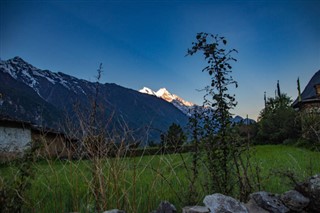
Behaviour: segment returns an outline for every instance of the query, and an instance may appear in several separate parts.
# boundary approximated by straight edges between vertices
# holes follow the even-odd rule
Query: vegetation
[[[172,147],[177,150],[186,142],[187,138],[185,134],[180,125],[173,123],[169,128],[167,132],[161,135],[161,143],[163,146],[167,146]]]
[[[105,110],[99,104],[99,83],[96,84],[95,93],[91,101],[91,108],[86,111],[80,110],[75,104],[75,116],[65,122],[71,138],[78,138],[80,146],[76,147],[75,160],[46,159],[39,161],[35,160],[36,147],[32,147],[31,151],[26,153],[22,159],[0,165],[0,200],[1,212],[102,212],[108,209],[118,208],[131,212],[149,212],[155,209],[161,200],[168,200],[180,208],[185,205],[201,204],[205,194],[222,193],[246,201],[250,193],[257,190],[264,190],[277,193],[283,192],[289,188],[291,183],[282,178],[288,177],[292,180],[301,180],[320,171],[320,156],[318,152],[295,147],[279,145],[270,145],[251,147],[252,137],[265,143],[280,144],[289,139],[296,139],[300,137],[301,121],[303,136],[319,144],[319,117],[307,117],[312,114],[298,116],[291,106],[291,99],[281,91],[278,83],[276,97],[266,99],[265,108],[261,111],[259,123],[255,126],[245,124],[235,125],[230,122],[231,115],[230,110],[236,106],[235,96],[228,93],[229,87],[238,83],[232,79],[232,62],[236,61],[231,55],[238,51],[225,49],[227,42],[224,37],[206,33],[198,33],[191,49],[188,50],[188,56],[202,52],[208,65],[202,71],[208,73],[211,85],[205,87],[204,106],[206,110],[195,108],[189,119],[189,139],[179,125],[173,123],[161,138],[161,147],[137,149],[139,141],[132,138],[124,123],[122,131],[113,131],[109,125],[112,118],[99,119]],[[102,65],[99,66],[97,80],[99,81],[102,71]],[[78,129],[73,125],[75,117],[77,121]],[[135,145],[130,147],[129,143]]]
[[[0,188],[0,200],[1,212],[22,212],[23,208],[25,204],[29,199],[27,194],[31,187],[33,178],[35,178],[35,170],[34,165],[36,158],[35,154],[39,147],[33,144],[29,149],[25,151],[25,153],[23,157],[13,162],[13,167],[15,167],[15,174],[5,179],[1,171]]]
[[[197,204],[198,194],[196,186],[196,182],[198,181],[199,175],[199,167],[198,169],[201,159],[201,141],[204,135],[203,127],[201,121],[201,115],[202,111],[201,107],[196,106],[190,114],[189,121],[189,129],[191,137],[191,143],[193,147],[192,159],[192,163],[190,167],[190,171],[189,188],[187,198],[187,202],[190,204]]]
[[[287,139],[296,139],[299,137],[300,123],[299,119],[297,119],[297,112],[291,107],[292,101],[290,97],[283,93],[282,93],[274,98],[270,97],[267,99],[265,108],[261,111],[259,120],[258,124],[258,128],[257,139],[262,143],[281,144]]]
[[[178,209],[186,205],[185,199],[188,192],[188,177],[179,154],[171,154],[169,155],[158,155],[129,158],[131,157],[106,159],[103,162],[103,174],[107,181],[105,183],[106,209],[110,209],[115,208],[124,209],[128,212],[137,212],[141,213],[150,211],[156,209],[161,200],[167,200],[175,204]],[[50,160],[36,162],[31,164],[34,169],[34,177],[29,188],[23,193],[22,208],[23,212],[69,212],[73,211],[90,212],[95,212],[95,202],[94,197],[90,196],[92,175],[91,168],[91,162],[88,160],[72,161]],[[257,146],[255,151],[252,154],[254,163],[258,164],[261,169],[261,189],[277,193],[284,192],[290,188],[290,182],[282,176],[277,176],[277,169],[294,172],[298,180],[302,180],[312,174],[320,173],[320,154],[304,149],[294,147],[279,145],[266,145],[264,146]],[[19,165],[3,165],[0,167],[1,183],[1,193],[6,188],[15,187],[12,185],[7,185],[8,181],[16,179]],[[199,176],[195,184],[198,192],[197,200],[197,204],[201,205],[203,197],[207,194],[200,184],[206,177],[205,167],[200,162],[199,171]],[[187,164],[192,164],[192,154],[185,153],[183,156]]]
[[[254,139],[257,144],[293,144],[315,150],[319,151],[320,143],[320,115],[318,109],[309,108],[311,109],[296,111],[292,106],[292,99],[280,91],[280,85],[278,81],[277,86],[277,92],[275,97],[265,97],[265,108],[261,110],[260,116],[257,124],[253,127]],[[300,95],[300,90],[299,81],[298,82],[298,90]]]
[[[320,157],[319,152],[313,151],[303,148],[299,148],[294,146],[282,145],[260,145],[255,147],[255,152],[253,156],[253,161],[259,162],[261,171],[261,189],[275,193],[282,193],[287,190],[288,190],[288,186],[292,186],[294,184],[288,178],[288,174],[291,174],[297,181],[301,181],[311,176],[320,172],[320,162],[317,162]]]
[[[202,52],[208,65],[201,71],[208,73],[210,77],[211,84],[205,88],[206,92],[204,99],[204,106],[208,108],[208,112],[201,114],[205,124],[204,126],[205,136],[203,139],[206,147],[205,149],[207,157],[206,161],[210,176],[209,185],[209,191],[219,192],[226,194],[230,194],[232,190],[231,175],[234,166],[230,162],[232,159],[232,155],[236,150],[229,140],[231,140],[229,133],[231,113],[230,112],[236,105],[235,96],[228,93],[228,87],[234,83],[237,87],[237,82],[233,80],[231,75],[232,69],[231,62],[236,60],[232,57],[232,53],[237,52],[235,49],[224,49],[227,42],[225,38],[220,36],[206,33],[198,33],[191,49],[188,49],[188,55],[192,55],[198,52]]]

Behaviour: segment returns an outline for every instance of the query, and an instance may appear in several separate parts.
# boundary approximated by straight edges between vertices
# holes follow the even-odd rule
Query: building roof
[[[19,128],[25,129],[29,129],[34,132],[40,134],[51,134],[63,136],[65,137],[65,134],[52,129],[46,128],[39,126],[35,125],[28,121],[19,120],[7,117],[1,116],[0,117],[0,126],[4,127]]]
[[[32,125],[30,122],[18,120],[11,119],[7,117],[1,117],[0,115],[0,126],[7,127],[21,128],[26,129],[31,129]]]
[[[319,102],[320,102],[320,96],[316,94],[315,84],[316,85],[320,85],[320,70],[313,75],[313,76],[303,91],[301,95],[301,101],[299,102],[298,98],[296,99],[292,105],[294,108],[298,108],[302,103]]]

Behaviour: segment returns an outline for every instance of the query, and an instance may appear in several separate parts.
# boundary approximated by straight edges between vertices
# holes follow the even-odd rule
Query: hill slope
[[[171,104],[163,100],[156,97],[144,94],[134,90],[125,88],[115,84],[91,82],[73,77],[60,72],[56,73],[48,70],[42,70],[35,67],[16,56],[15,58],[0,62],[0,91],[1,95],[0,110],[1,115],[20,120],[29,121],[36,124],[57,129],[65,124],[66,114],[77,122],[75,118],[78,112],[88,116],[98,87],[97,105],[99,110],[97,116],[101,123],[107,123],[112,116],[109,128],[120,130],[125,125],[138,136],[144,136],[149,133],[148,138],[156,141],[159,137],[160,131],[166,131],[169,126],[174,122],[183,126],[187,123],[187,117],[183,113]]]

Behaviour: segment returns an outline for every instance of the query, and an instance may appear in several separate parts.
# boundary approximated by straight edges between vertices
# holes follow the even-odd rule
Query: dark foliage
[[[300,135],[300,119],[297,119],[297,114],[295,110],[291,106],[292,100],[285,94],[281,92],[280,96],[274,97],[269,97],[266,102],[266,107],[261,111],[258,126],[257,140],[264,145],[265,143],[278,144],[282,143],[287,139],[298,139]]]
[[[168,133],[163,134],[161,138],[161,143],[164,144],[166,145],[164,146],[174,147],[177,151],[186,141],[186,136],[182,129],[180,125],[173,123],[169,128],[167,132]]]
[[[32,185],[32,181],[36,173],[34,163],[36,160],[36,152],[40,147],[36,144],[32,144],[31,147],[26,150],[22,158],[17,158],[15,161],[11,162],[13,166],[17,168],[17,172],[13,179],[6,179],[0,183],[0,212],[22,212],[23,208],[28,208],[27,203],[28,205],[26,193],[30,189]]]
[[[208,109],[202,116],[204,123],[204,128],[205,134],[203,140],[205,144],[206,158],[207,165],[210,172],[210,178],[208,191],[213,191],[228,194],[232,191],[233,186],[231,178],[232,168],[230,162],[232,159],[232,154],[236,149],[229,143],[230,137],[229,132],[231,115],[230,110],[236,106],[235,96],[228,93],[228,87],[234,84],[237,88],[237,82],[233,80],[231,75],[232,69],[231,63],[237,60],[232,57],[232,53],[237,52],[235,49],[225,49],[227,42],[225,38],[220,36],[206,33],[198,33],[196,36],[196,42],[192,43],[192,48],[188,50],[188,55],[192,55],[198,52],[202,52],[207,64],[201,71],[208,73],[211,81],[210,85],[205,88],[206,94],[204,98],[204,106]]]

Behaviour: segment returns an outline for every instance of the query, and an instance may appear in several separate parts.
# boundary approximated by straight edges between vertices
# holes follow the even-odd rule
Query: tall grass
[[[297,181],[302,181],[306,178],[320,172],[320,153],[311,151],[303,148],[299,148],[291,146],[281,145],[262,145],[256,147],[256,152],[253,157],[254,161],[259,163],[261,170],[261,175],[263,178],[261,181],[262,187],[264,190],[276,193],[281,193],[291,187],[293,183],[289,179],[286,174],[292,174]]]
[[[114,208],[123,209],[129,212],[149,212],[156,209],[161,200],[167,200],[172,203],[179,209],[185,205],[187,205],[186,200],[189,184],[188,177],[189,173],[185,169],[184,163],[192,165],[192,153],[182,153],[184,162],[179,154],[158,155],[137,157],[123,157],[107,158],[102,160],[103,167],[101,171],[105,180],[104,186],[106,201],[105,210]],[[91,191],[92,178],[91,167],[92,162],[89,160],[73,160],[75,161],[47,159],[34,163],[35,176],[31,183],[31,186],[24,195],[28,199],[24,199],[23,212],[96,212],[95,205],[96,200]],[[320,173],[320,153],[299,148],[287,146],[281,146],[267,145],[265,146],[257,146],[256,150],[253,154],[253,161],[259,164],[261,171],[261,184],[262,190],[278,193],[284,192],[290,188],[289,182],[281,177],[276,176],[277,170],[286,171],[293,171],[298,179],[301,180],[315,173]],[[17,166],[9,165],[1,165],[0,170],[1,179],[4,184],[8,180],[15,178],[17,170]],[[199,180],[196,184],[199,193],[198,198],[198,204],[202,204],[202,200],[205,195],[205,190],[202,189],[201,181],[207,178],[203,167],[199,167]]]

